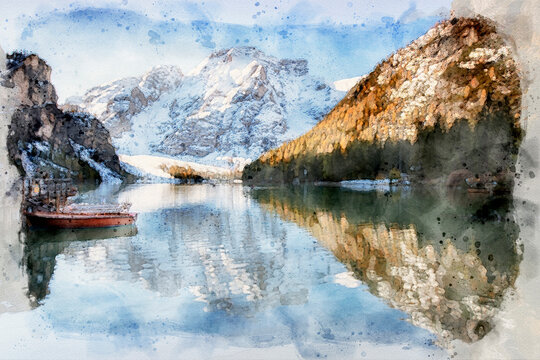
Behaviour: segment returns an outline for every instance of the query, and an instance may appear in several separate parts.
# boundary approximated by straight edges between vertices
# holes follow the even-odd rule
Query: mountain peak
[[[240,58],[244,57],[255,58],[265,57],[266,56],[263,52],[258,49],[254,47],[246,46],[241,46],[239,47],[234,47],[226,49],[222,49],[214,52],[209,56],[210,59],[215,58],[224,58],[224,60],[228,62],[235,58]]]
[[[105,88],[101,89],[102,99],[86,97],[87,107],[102,111],[98,116],[111,131],[115,144],[121,153],[134,155],[157,154],[186,157],[191,161],[200,161],[211,163],[222,157],[239,157],[253,159],[265,151],[308,130],[337,102],[336,91],[309,74],[306,60],[277,59],[253,47],[242,46],[215,51],[184,77],[176,67],[158,67],[144,75],[135,88],[126,88],[121,91],[112,92]],[[147,83],[159,91],[154,94],[146,89]],[[169,84],[171,75],[180,81]],[[168,84],[163,90],[159,84]]]
[[[274,67],[276,72],[284,71],[291,75],[302,76],[309,74],[308,61],[304,59],[280,59],[266,54],[260,50],[254,47],[244,46],[218,50],[214,52],[205,59],[187,75],[194,76],[206,71],[218,68],[221,66],[227,66],[231,70],[235,69],[239,70],[251,65],[257,64],[266,68],[270,67]]]

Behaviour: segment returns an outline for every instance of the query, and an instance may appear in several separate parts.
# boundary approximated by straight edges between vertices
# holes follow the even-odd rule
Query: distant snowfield
[[[333,86],[335,90],[343,92],[347,92],[361,80],[367,76],[368,75],[362,75],[364,76],[359,76],[351,78],[344,79],[338,80],[333,82]]]
[[[177,180],[167,172],[163,170],[163,166],[170,167],[172,166],[189,167],[206,179],[221,180],[234,180],[234,173],[233,169],[208,165],[153,155],[124,155],[120,154],[119,158],[122,164],[129,172],[141,177],[142,182],[174,182]]]

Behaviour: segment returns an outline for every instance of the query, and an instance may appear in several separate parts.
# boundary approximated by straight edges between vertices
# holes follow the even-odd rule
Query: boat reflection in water
[[[293,222],[308,230],[322,245],[330,250],[352,272],[353,276],[365,283],[371,293],[383,299],[393,307],[408,313],[413,324],[429,330],[437,336],[439,344],[446,347],[454,339],[470,342],[477,341],[492,329],[494,316],[507,290],[512,288],[518,273],[521,249],[515,244],[520,230],[513,217],[511,197],[490,197],[485,195],[456,193],[440,194],[434,191],[408,189],[394,192],[360,192],[329,187],[282,187],[252,190],[251,195],[265,208],[276,213],[284,220]]]
[[[121,226],[102,228],[66,229],[29,229],[26,233],[26,244],[24,252],[24,262],[28,278],[28,296],[33,307],[37,307],[49,292],[48,285],[51,279],[56,263],[56,256],[62,253],[68,246],[74,242],[79,242],[114,238],[131,237],[137,235],[137,227],[134,225]]]

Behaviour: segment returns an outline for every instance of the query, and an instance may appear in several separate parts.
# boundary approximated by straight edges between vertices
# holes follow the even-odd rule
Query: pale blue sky
[[[155,19],[160,19],[165,15],[183,21],[206,19],[219,22],[248,25],[259,24],[259,25],[278,24],[285,22],[300,24],[316,24],[327,21],[346,24],[353,24],[384,16],[399,17],[413,5],[417,8],[415,16],[427,16],[437,14],[450,8],[450,0],[417,0],[413,1],[401,0],[275,0],[268,1],[262,0],[231,0],[227,1],[205,0],[200,1],[142,0],[96,0],[88,1],[52,0],[3,0],[0,4],[0,16],[12,19],[21,15],[34,15],[55,10],[64,11],[87,7],[125,9],[139,12]]]
[[[161,64],[176,64],[186,73],[212,51],[233,46],[255,46],[269,54],[279,57],[306,58],[313,73],[327,81],[362,75],[372,69],[374,65],[395,50],[421,35],[437,21],[448,16],[450,0],[387,1],[359,0],[308,1],[288,0],[181,1],[115,0],[74,1],[62,0],[38,1],[4,1],[0,2],[0,45],[7,51],[25,49],[36,52],[53,67],[53,80],[61,99],[82,92],[90,87],[122,77],[141,74],[153,66]]]

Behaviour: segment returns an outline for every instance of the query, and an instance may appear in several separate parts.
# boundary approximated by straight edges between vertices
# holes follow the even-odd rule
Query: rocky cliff
[[[29,175],[71,177],[81,180],[91,179],[119,181],[125,175],[111,142],[109,133],[100,121],[88,114],[80,112],[64,112],[57,106],[57,97],[54,87],[50,82],[51,68],[35,54],[28,55],[19,53],[8,55],[7,71],[4,75],[4,86],[14,88],[17,93],[16,100],[18,105],[11,118],[11,123],[7,138],[7,146],[10,157],[22,173]]]
[[[521,101],[520,79],[510,50],[489,20],[481,18],[455,18],[440,23],[408,46],[398,51],[380,64],[367,76],[359,81],[329,114],[309,132],[294,140],[264,154],[244,171],[244,179],[257,181],[332,180],[401,176],[404,172],[416,180],[446,179],[455,170],[462,177],[498,176],[499,182],[510,181],[506,176],[512,173],[521,137],[520,121]]]
[[[150,71],[145,77],[124,79],[90,90],[82,98],[69,98],[69,102],[97,116],[111,132],[114,144],[120,153],[132,155],[163,154],[182,158],[186,160],[216,164],[216,159],[226,157],[230,160],[235,158],[254,159],[264,152],[307,131],[337,103],[339,93],[326,84],[309,74],[307,60],[276,59],[252,47],[239,47],[214,52],[190,73],[182,76],[179,69],[172,67],[163,67]],[[157,89],[152,97],[148,94],[151,89]],[[151,77],[155,80],[147,85]]]

